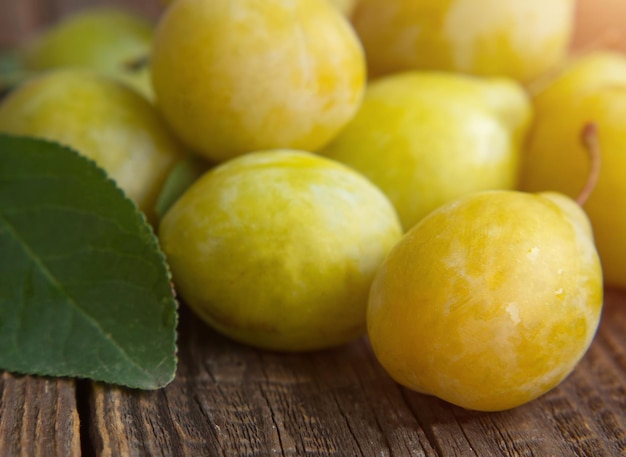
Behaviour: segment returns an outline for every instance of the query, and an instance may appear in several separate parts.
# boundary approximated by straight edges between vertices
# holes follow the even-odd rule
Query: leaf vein
[[[44,275],[51,285],[52,285],[61,293],[80,315],[98,331],[105,340],[129,362],[147,377],[152,378],[152,375],[142,366],[134,360],[118,342],[113,339],[111,335],[103,329],[96,319],[92,316],[83,308],[79,304],[65,289],[41,259],[36,254],[29,245],[20,235],[16,228],[12,225],[10,221],[2,211],[0,211],[0,217],[7,229],[7,233],[16,241],[30,260]]]

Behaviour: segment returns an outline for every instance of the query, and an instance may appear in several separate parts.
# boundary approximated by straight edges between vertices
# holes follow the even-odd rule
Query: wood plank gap
[[[92,417],[91,397],[93,394],[92,382],[87,380],[76,380],[76,407],[79,419],[79,433],[80,439],[81,457],[96,457],[96,449],[91,435],[92,421]]]

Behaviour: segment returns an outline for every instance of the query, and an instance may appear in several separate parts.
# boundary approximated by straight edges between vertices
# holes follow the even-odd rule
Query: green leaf
[[[177,163],[168,176],[156,203],[155,211],[159,220],[163,217],[169,208],[187,189],[192,184],[203,174],[210,168],[210,164],[202,159],[192,156],[190,156]]]
[[[0,368],[13,372],[42,375],[82,377],[142,389],[158,389],[173,380],[176,367],[176,341],[177,305],[171,289],[170,274],[154,233],[141,214],[99,167],[88,159],[65,147],[46,141],[0,134]]]

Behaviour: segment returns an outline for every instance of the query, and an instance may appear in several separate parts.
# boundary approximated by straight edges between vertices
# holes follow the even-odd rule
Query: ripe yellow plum
[[[132,87],[151,100],[153,98],[148,62],[153,35],[153,25],[147,20],[132,12],[117,8],[92,8],[73,13],[44,31],[25,46],[23,56],[25,67],[30,70],[41,71],[66,67],[76,67],[89,69],[119,79]]]
[[[221,161],[255,150],[282,148],[314,150],[326,144],[353,116],[361,101],[365,83],[365,65],[362,47],[347,19],[325,0],[309,0],[305,2],[282,0],[245,0],[234,2],[227,0],[177,0],[167,10],[158,24],[152,55],[152,74],[158,107],[175,132],[190,148],[211,160]]]
[[[367,310],[368,333],[376,357],[396,381],[416,391],[432,395],[468,409],[494,411],[516,407],[541,396],[562,381],[574,368],[589,347],[598,327],[603,299],[602,272],[588,220],[580,207],[568,197],[556,193],[530,194],[514,191],[484,191],[461,197],[438,208],[410,230],[394,248],[378,271],[373,283]]]
[[[362,104],[356,116],[320,154],[347,164],[364,174],[382,189],[395,206],[405,229],[408,229],[436,207],[457,196],[478,190],[514,188],[518,182],[520,151],[531,117],[531,104],[523,88],[513,80],[502,78],[482,78],[450,73],[413,71],[385,77],[369,84]]]
[[[598,52],[589,54],[573,62],[534,96],[536,118],[530,133],[522,167],[522,188],[531,191],[555,190],[571,196],[577,195],[584,183],[589,170],[589,157],[580,139],[580,133],[584,126],[591,122],[597,126],[601,157],[600,175],[594,190],[584,206],[593,226],[596,242],[602,261],[606,283],[613,286],[626,287],[626,244],[622,241],[626,230],[626,127],[626,58],[620,53]]]
[[[454,71],[493,76],[508,76],[524,82],[534,79],[560,61],[566,54],[572,33],[575,1],[570,0],[383,0],[360,0],[351,18],[366,50],[369,73],[371,77],[411,69],[433,69]]]
[[[352,13],[356,5],[357,0],[329,0],[330,3],[336,7],[345,15],[349,17]]]
[[[163,183],[172,167],[184,154],[183,148],[171,134],[151,103],[142,96],[117,80],[89,71],[72,68],[47,72],[28,81],[12,92],[0,105],[0,131],[20,135],[29,135],[57,141],[92,159],[106,171],[147,216],[151,222],[154,218],[154,205]]]
[[[284,351],[302,351],[320,349],[345,343],[365,333],[365,310],[370,285],[377,268],[402,234],[400,223],[391,204],[380,190],[358,173],[336,162],[305,152],[290,150],[272,150],[249,153],[225,162],[210,170],[191,186],[167,212],[159,227],[159,238],[170,265],[176,287],[184,301],[213,328],[236,340],[259,347]]]
[[[331,4],[339,9],[344,15],[349,16],[352,12],[356,4],[357,0],[327,0]],[[167,5],[173,2],[175,0],[162,0],[163,3]]]

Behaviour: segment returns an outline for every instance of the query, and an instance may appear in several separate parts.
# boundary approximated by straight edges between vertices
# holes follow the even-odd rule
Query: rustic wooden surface
[[[413,393],[394,384],[377,364],[365,340],[334,350],[304,355],[288,355],[263,352],[232,343],[214,333],[187,313],[182,316],[180,367],[176,380],[163,391],[148,393],[138,393],[99,385],[95,387],[91,402],[91,416],[98,419],[91,422],[90,439],[98,455],[335,455],[496,456],[509,455],[568,456],[617,456],[626,454],[626,300],[623,295],[610,294],[602,326],[594,345],[578,368],[566,382],[542,398],[525,406],[502,413],[469,412],[433,398]]]
[[[6,457],[19,456],[39,457],[58,456],[79,456],[81,443],[75,381],[66,379],[52,379],[14,375],[3,373],[0,382],[0,456]]]
[[[0,382],[0,457],[145,456],[454,456],[590,456],[626,456],[626,292],[608,291],[601,326],[590,350],[571,376],[553,391],[522,407],[499,413],[475,413],[405,389],[393,382],[376,362],[365,338],[342,348],[302,355],[280,354],[252,349],[229,341],[209,329],[182,307],[179,348],[180,364],[175,381],[160,391],[142,392],[81,380],[51,379],[3,373]],[[0,48],[13,46],[40,28],[71,10],[94,4],[131,5],[151,17],[157,17],[162,7],[159,0],[112,1],[108,0],[0,0]]]
[[[527,456],[626,456],[626,292],[608,291],[601,326],[591,348],[572,375],[550,393],[517,409],[496,413],[471,412],[403,388],[390,379],[375,360],[366,339],[332,350],[296,355],[257,350],[230,341],[213,332],[185,309],[181,309],[180,342],[180,364],[175,381],[162,390],[143,392],[92,382],[42,378],[4,374],[0,383],[0,456],[215,456]]]
[[[180,335],[180,367],[174,382],[162,391],[141,393],[96,384],[91,392],[89,441],[96,455],[196,456],[200,455],[363,456],[626,456],[626,294],[610,293],[607,298],[601,329],[591,349],[573,374],[560,386],[540,399],[513,410],[499,413],[470,412],[436,399],[408,391],[392,382],[375,360],[365,339],[338,349],[303,355],[279,354],[256,350],[233,343],[214,333],[187,312],[183,312]]]

